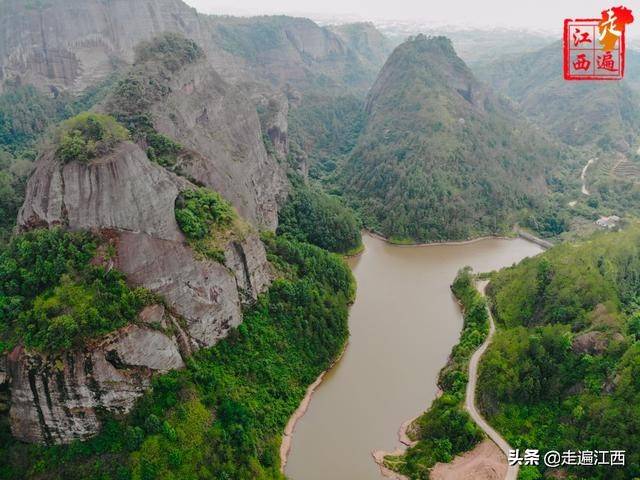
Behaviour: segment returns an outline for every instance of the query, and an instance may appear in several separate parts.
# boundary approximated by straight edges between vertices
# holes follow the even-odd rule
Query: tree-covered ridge
[[[546,181],[552,169],[564,160],[564,153],[558,146],[517,117],[506,102],[488,92],[476,79],[461,59],[457,57],[449,40],[443,37],[429,38],[419,35],[399,46],[390,57],[369,94],[365,130],[341,174],[342,183],[361,212],[366,224],[395,239],[429,240],[460,239],[490,233],[502,232],[511,227],[522,210],[537,208],[550,187]]]
[[[292,189],[285,204],[281,208],[279,212],[279,220],[278,233],[300,241],[307,242],[333,252],[346,254],[353,253],[362,247],[362,242],[359,222],[351,210],[344,206],[338,198],[329,195],[317,188],[306,184],[300,179],[294,179]]]
[[[483,342],[489,332],[489,322],[486,301],[476,288],[475,279],[470,268],[466,267],[459,272],[452,286],[452,291],[462,306],[464,314],[464,324],[459,343],[454,346],[447,365],[439,372],[438,384],[443,394],[435,399],[427,411],[414,422],[409,433],[417,443],[400,456],[385,456],[385,465],[413,479],[429,479],[430,471],[437,462],[450,462],[455,456],[472,449],[482,438],[483,434],[463,407],[468,375],[469,362],[472,354]]]
[[[578,243],[561,245],[492,276],[489,292],[499,329],[480,366],[478,402],[486,417],[514,448],[534,448],[542,450],[626,450],[626,467],[562,467],[570,479],[625,479],[640,476],[640,454],[637,449],[639,428],[637,411],[640,407],[640,388],[638,382],[640,315],[640,227],[634,226],[619,233],[601,233]],[[542,467],[524,469],[525,478],[540,478],[548,472]]]
[[[100,336],[134,321],[139,311],[152,297],[143,289],[132,289],[128,287],[122,274],[114,269],[106,269],[92,263],[99,240],[86,233],[71,233],[55,230],[36,230],[15,237],[7,246],[0,249],[0,352],[5,352],[20,344],[33,349],[44,351],[66,350],[83,345],[88,339]]]
[[[0,479],[75,479],[98,478],[105,480],[205,479],[232,479],[237,480],[284,479],[280,472],[279,447],[284,426],[304,395],[307,387],[335,358],[343,348],[347,339],[348,304],[353,298],[355,285],[351,273],[340,257],[315,247],[267,235],[265,241],[270,259],[280,273],[279,278],[245,315],[241,325],[213,348],[202,350],[189,360],[187,369],[157,377],[150,392],[142,399],[129,417],[123,420],[109,419],[101,435],[87,442],[53,447],[17,444],[3,427],[0,439]]]
[[[135,49],[135,63],[154,62],[160,62],[165,68],[171,72],[176,72],[181,68],[188,64],[193,63],[205,56],[202,48],[193,41],[179,34],[171,32],[166,32],[148,41],[141,42]]]

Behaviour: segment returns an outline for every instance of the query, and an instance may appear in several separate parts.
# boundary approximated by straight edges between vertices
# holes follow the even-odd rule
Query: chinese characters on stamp
[[[581,19],[566,19],[564,25],[563,53],[564,63],[564,76],[566,80],[618,80],[623,78],[625,62],[625,26],[634,21],[631,11],[623,6],[610,8],[601,12],[601,18]]]

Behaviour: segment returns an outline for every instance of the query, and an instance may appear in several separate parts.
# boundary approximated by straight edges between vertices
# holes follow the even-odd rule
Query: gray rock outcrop
[[[95,434],[101,426],[96,411],[101,409],[117,414],[126,413],[148,386],[152,374],[183,367],[185,357],[200,348],[212,346],[242,321],[242,305],[254,301],[269,285],[271,278],[264,248],[256,233],[250,228],[244,237],[230,240],[225,247],[225,264],[202,258],[191,250],[175,219],[175,201],[181,190],[196,187],[191,182],[150,161],[138,145],[124,141],[110,155],[85,163],[77,162],[61,163],[49,149],[42,155],[28,184],[25,202],[18,216],[19,228],[62,226],[72,230],[91,230],[106,239],[118,254],[108,264],[123,272],[131,284],[142,286],[162,296],[168,308],[158,305],[148,307],[140,314],[140,325],[129,326],[80,351],[70,352],[55,358],[19,348],[8,356],[5,380],[9,382],[11,394],[10,419],[13,433],[18,439],[34,442],[63,443]]]
[[[260,122],[255,106],[235,87],[224,80],[202,59],[172,76],[168,84],[170,93],[160,101],[155,102],[149,110],[155,129],[175,140],[195,154],[180,166],[188,176],[198,182],[221,193],[245,219],[260,228],[276,230],[278,205],[286,196],[287,182],[283,167],[265,150]],[[143,73],[146,67],[142,65],[140,69]]]
[[[130,325],[108,336],[95,345],[88,345],[81,351],[75,351],[53,356],[28,352],[19,346],[6,357],[11,394],[11,405],[9,416],[13,435],[19,439],[32,442],[55,443],[67,443],[76,439],[84,439],[98,432],[101,424],[97,411],[101,410],[117,415],[127,413],[149,386],[153,373],[185,367],[175,339],[160,331],[137,325]]]

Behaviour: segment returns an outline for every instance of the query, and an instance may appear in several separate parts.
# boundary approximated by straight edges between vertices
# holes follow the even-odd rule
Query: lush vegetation
[[[351,208],[346,205],[339,196],[342,192],[336,186],[336,174],[345,157],[352,150],[363,127],[365,118],[363,101],[355,96],[343,96],[333,97],[308,95],[299,105],[289,111],[289,166],[293,172],[308,170],[311,183],[307,183],[301,179],[298,173],[291,173],[290,178],[292,190],[286,203],[279,212],[279,233],[314,244],[337,253],[353,254],[361,248],[360,223]]]
[[[279,210],[279,221],[278,232],[300,241],[307,242],[336,253],[353,253],[361,248],[362,244],[358,221],[352,212],[347,208],[336,198],[329,195],[314,187],[307,185],[300,179],[293,179],[293,189],[288,198],[287,203]]]
[[[549,186],[547,182],[553,169],[564,161],[564,150],[517,117],[503,100],[485,91],[462,60],[457,57],[449,40],[443,37],[429,38],[418,36],[399,46],[390,57],[368,97],[366,127],[340,174],[341,182],[366,225],[395,240],[412,240],[416,241],[458,239],[507,231],[526,211],[539,209]]]
[[[63,162],[77,161],[84,162],[109,153],[121,142],[129,139],[129,132],[111,116],[96,113],[84,112],[62,123],[57,133],[56,142],[57,147],[56,154]]]
[[[89,338],[96,337],[125,325],[135,319],[138,312],[152,297],[142,289],[131,290],[126,284],[122,275],[115,270],[91,264],[96,252],[97,239],[85,233],[68,233],[57,230],[36,230],[16,237],[5,247],[0,250],[0,352],[5,352],[20,343],[30,348],[45,351],[55,351],[80,346]]]
[[[472,449],[482,438],[482,433],[465,410],[463,406],[466,387],[468,380],[468,365],[472,354],[482,343],[488,334],[489,324],[486,302],[475,286],[475,280],[470,268],[467,267],[459,272],[452,286],[452,291],[461,304],[464,311],[464,325],[459,343],[453,348],[449,361],[439,374],[438,385],[442,393],[422,416],[414,422],[409,433],[418,443],[406,451],[403,456],[385,456],[385,465],[413,479],[428,479],[431,468],[438,462],[450,462],[454,456]]]
[[[204,57],[204,51],[194,42],[177,33],[168,32],[160,35],[149,41],[142,42],[135,48],[135,59],[136,63],[152,62],[158,62],[171,72],[176,72],[185,65],[192,63]]]
[[[242,230],[241,221],[230,203],[219,194],[206,188],[202,187],[192,190],[185,190],[176,198],[175,215],[177,222],[195,250],[208,257],[221,262],[224,261],[223,246],[223,240],[227,238],[229,231],[233,229],[238,233]]]
[[[570,145],[596,147],[606,150],[617,150],[628,151],[635,146],[640,129],[639,96],[630,86],[630,82],[567,82],[557,73],[562,71],[561,45],[559,41],[538,50],[522,54],[506,56],[495,61],[478,64],[477,74],[495,88],[515,101],[520,110],[540,126]]]
[[[6,243],[11,235],[11,231],[15,223],[18,210],[22,203],[28,175],[32,167],[32,163],[30,159],[16,158],[7,152],[0,150],[0,245]]]
[[[349,154],[356,144],[365,124],[366,116],[362,100],[354,96],[322,97],[307,96],[300,105],[290,111],[288,120],[291,163],[295,166],[301,163],[307,163],[311,179],[326,180],[326,187],[331,191],[333,184],[332,177],[339,167],[345,156]]]
[[[480,367],[478,401],[486,416],[515,448],[534,448],[542,450],[626,450],[626,467],[563,467],[565,478],[594,479],[623,479],[639,477],[640,469],[638,410],[640,406],[640,387],[638,383],[640,306],[640,227],[634,226],[625,231],[614,233],[601,233],[578,243],[561,245],[492,276],[489,292],[499,329]],[[543,466],[526,469],[527,478],[539,478],[548,473]]]
[[[350,271],[340,258],[316,247],[270,236],[265,238],[270,260],[280,270],[280,277],[245,315],[242,325],[214,347],[197,353],[188,363],[187,369],[156,377],[152,388],[126,420],[106,419],[103,433],[88,442],[54,447],[17,444],[5,430],[0,438],[0,479],[75,479],[98,478],[103,480],[222,479],[247,480],[284,479],[279,470],[279,447],[284,426],[304,395],[306,388],[336,357],[344,346],[347,338],[348,304],[354,296],[354,284]]]

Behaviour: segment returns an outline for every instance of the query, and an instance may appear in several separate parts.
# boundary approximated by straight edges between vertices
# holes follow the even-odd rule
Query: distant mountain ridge
[[[253,17],[241,18],[203,15],[179,0],[115,0],[107,2],[96,0],[51,0],[46,2],[7,0],[0,5],[0,84],[13,79],[47,88],[63,88],[79,91],[105,77],[119,64],[132,62],[134,45],[165,31],[181,33],[201,45],[213,67],[227,80],[236,83],[267,82],[280,87],[287,85],[304,90],[308,88],[342,89],[347,88],[361,93],[365,92],[390,48],[371,24],[360,24],[336,32],[319,26],[309,19],[286,17]]]
[[[640,128],[640,96],[636,90],[638,83],[638,53],[633,51],[627,53],[626,78],[620,81],[564,81],[562,70],[562,47],[559,41],[535,52],[507,56],[491,63],[476,66],[475,70],[480,78],[488,83],[497,91],[511,98],[522,113],[557,136],[569,145],[578,146],[593,144],[605,149],[614,149],[624,151],[635,150]]]

